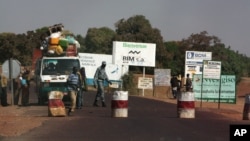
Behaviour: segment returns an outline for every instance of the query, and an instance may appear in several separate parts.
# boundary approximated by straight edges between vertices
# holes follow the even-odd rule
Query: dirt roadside
[[[48,119],[48,117],[42,116],[32,116],[25,114],[30,111],[32,112],[34,109],[39,110],[39,109],[40,108],[31,106],[25,107],[13,106],[9,106],[7,107],[0,107],[0,136],[18,136],[29,131],[30,130],[34,129],[33,128],[41,126],[44,121]]]
[[[1,107],[0,105],[0,136],[18,136],[31,130],[42,125],[44,121],[48,120],[50,117],[47,116],[47,113],[42,113],[41,115],[37,115],[35,112],[36,116],[32,115],[33,112],[41,110],[44,111],[44,106],[38,107],[40,106],[29,106],[25,107],[15,106]],[[232,120],[238,121],[242,120],[243,108],[244,108],[245,100],[245,95],[249,93],[250,93],[250,79],[244,79],[237,87],[237,100],[236,104],[228,104],[222,103],[220,104],[220,108],[218,108],[218,103],[213,103],[203,102],[201,108],[201,103],[199,102],[195,102],[195,106],[197,111],[207,111],[216,113],[222,115],[222,118],[228,118]],[[161,93],[163,94],[161,95],[153,96],[152,93],[147,94],[143,96],[138,96],[141,97],[151,99],[158,100],[170,103],[177,104],[177,100],[166,97],[165,91],[161,92],[160,90],[156,90]]]

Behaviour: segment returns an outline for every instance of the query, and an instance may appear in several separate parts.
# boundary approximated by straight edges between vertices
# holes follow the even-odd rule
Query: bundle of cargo
[[[80,44],[77,42],[79,41],[77,41],[71,36],[67,36],[66,38],[68,42],[68,45],[66,49],[66,56],[77,56],[78,54],[78,48],[80,48]]]
[[[54,25],[57,27],[50,27],[49,30],[50,36],[43,40],[42,43],[41,50],[43,50],[45,51],[47,56],[77,56],[78,54],[78,48],[80,48],[80,44],[79,43],[73,36],[69,36],[69,35],[65,37],[62,33],[62,29],[64,28],[58,25]],[[52,30],[54,29],[59,29],[57,30]]]
[[[52,33],[49,38],[48,53],[51,54],[61,55],[63,52],[63,48],[59,45],[59,41],[61,36],[61,32],[55,32],[57,33]]]

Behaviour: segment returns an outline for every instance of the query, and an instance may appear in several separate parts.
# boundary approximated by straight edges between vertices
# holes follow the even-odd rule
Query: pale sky
[[[46,26],[50,26],[58,23],[62,23],[66,29],[71,31],[75,34],[80,34],[85,37],[88,29],[94,27],[98,28],[103,27],[108,27],[114,30],[115,29],[114,24],[122,18],[127,19],[135,15],[144,15],[150,22],[153,28],[158,28],[165,41],[179,41],[184,38],[188,38],[192,33],[199,33],[202,31],[207,31],[209,35],[217,36],[226,47],[231,46],[231,49],[237,51],[250,57],[250,0],[0,0],[0,33],[5,32],[12,32],[17,34],[21,33],[25,33],[29,30],[34,30]]]

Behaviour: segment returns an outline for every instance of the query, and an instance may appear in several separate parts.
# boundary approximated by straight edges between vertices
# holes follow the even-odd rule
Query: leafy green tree
[[[191,34],[187,39],[183,39],[182,42],[182,43],[186,49],[187,50],[191,49],[192,50],[201,51],[205,51],[209,50],[209,47],[211,47],[215,46],[219,44],[221,44],[221,42],[219,38],[215,36],[210,36],[207,31],[202,31],[202,32],[195,34]]]
[[[85,52],[86,48],[85,42],[85,38],[80,35],[76,35],[75,39],[79,42],[80,46],[79,52]]]
[[[248,63],[242,60],[248,60],[243,58],[243,56],[232,50],[229,46],[227,49],[223,43],[222,44],[219,38],[215,36],[209,36],[207,32],[203,31],[198,34],[191,34],[191,36],[186,39],[181,40],[181,50],[180,48],[181,54],[185,55],[185,51],[189,50],[198,51],[205,51],[212,52],[212,60],[219,61],[223,62],[222,63],[222,75],[236,75],[237,81],[238,82],[239,82],[241,77],[245,74],[246,74]]]
[[[108,54],[112,54],[112,42],[115,35],[115,33],[112,29],[105,27],[101,27],[103,28],[92,28],[88,29],[87,34],[85,39],[86,49],[85,51],[89,53],[97,53]]]
[[[19,50],[16,49],[16,35],[13,33],[1,33],[0,36],[0,51],[1,53],[0,58],[0,62],[4,62],[6,60],[10,58],[14,58],[20,54]]]
[[[168,53],[168,58],[169,58],[168,60],[163,62],[164,63],[164,67],[166,68],[170,68],[171,70],[172,75],[184,74],[184,70],[183,68],[185,67],[183,67],[185,63],[185,57],[184,59],[183,54],[181,54],[180,50],[180,46],[178,41],[168,41],[170,42],[165,42],[165,46]]]
[[[126,19],[121,19],[115,23],[115,31],[106,27],[98,28],[90,28],[87,33],[86,38],[79,35],[74,36],[75,35],[71,32],[67,30],[62,31],[64,35],[71,35],[75,37],[81,45],[80,52],[112,54],[112,45],[113,41],[141,42],[144,43],[156,43],[156,68],[170,68],[174,74],[180,73],[184,74],[185,53],[187,50],[198,51],[205,51],[212,52],[212,59],[218,61],[222,61],[222,74],[235,74],[238,82],[242,76],[250,76],[250,58],[245,55],[239,54],[239,52],[231,50],[231,47],[225,47],[218,37],[209,35],[206,30],[199,33],[192,34],[187,38],[180,41],[169,41],[164,43],[160,32],[157,28],[153,28],[148,20],[142,15],[136,15]],[[40,48],[41,37],[48,36],[48,27],[43,27],[32,31],[28,31],[24,34],[4,33],[0,33],[0,64],[11,57],[20,61],[24,65],[32,65],[33,48]],[[130,70],[142,73],[142,67],[130,67]],[[154,67],[146,69],[146,73],[153,74]]]
[[[152,27],[149,21],[142,15],[136,15],[132,17],[131,17],[126,20],[125,19],[121,19],[115,24],[116,30],[116,35],[114,39],[116,41],[138,42],[147,43],[155,43],[156,45],[156,67],[162,68],[165,60],[166,62],[168,59],[168,54],[165,48],[163,43],[163,39],[160,33],[160,30],[156,28],[152,28]],[[141,67],[130,67],[131,70],[136,71],[141,71]],[[145,71],[148,73],[153,73],[153,68],[150,68]]]
[[[7,59],[11,58],[16,59],[20,61],[22,65],[31,65],[32,61],[33,49],[36,47],[40,47],[40,35],[43,34],[44,29],[37,29],[37,31],[36,32],[32,31],[27,31],[27,33],[25,34],[17,34],[17,35],[13,33],[1,33],[0,36],[0,53],[1,51],[0,61],[2,62]]]

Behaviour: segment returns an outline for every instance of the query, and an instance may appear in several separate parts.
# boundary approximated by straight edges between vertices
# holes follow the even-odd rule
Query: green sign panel
[[[220,102],[223,103],[236,103],[236,80],[235,75],[221,75],[221,79],[212,79],[204,78],[202,82],[202,76],[201,74],[197,74],[193,76],[193,91],[195,95],[195,99],[197,100],[201,100],[201,96],[202,97],[202,101],[214,102],[218,102],[219,100],[219,95],[220,97]],[[202,93],[201,92],[202,89]]]

